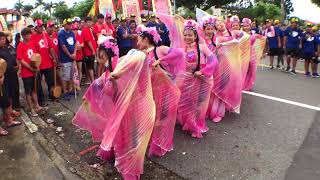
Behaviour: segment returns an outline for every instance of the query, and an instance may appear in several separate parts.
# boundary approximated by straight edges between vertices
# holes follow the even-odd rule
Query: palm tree
[[[51,0],[51,2],[47,3],[44,4],[44,11],[48,11],[49,12],[49,16],[53,15],[52,14],[52,9],[55,8],[56,4],[55,6],[55,2],[54,4]]]
[[[58,6],[66,6],[66,5],[65,1],[60,1],[57,3],[55,3],[56,8]]]
[[[19,1],[15,3],[14,8],[20,13],[21,13],[24,7],[23,4],[23,2],[19,0]]]
[[[45,6],[45,2],[42,0],[37,0],[37,2],[35,4],[35,8],[39,8],[38,7],[40,8],[40,13],[43,9],[44,4]],[[42,18],[42,12],[41,14],[41,20]]]
[[[32,5],[28,4],[23,6],[23,11],[30,14],[31,12],[34,8]]]

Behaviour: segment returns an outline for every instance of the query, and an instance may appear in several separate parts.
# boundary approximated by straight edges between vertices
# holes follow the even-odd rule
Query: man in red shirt
[[[112,16],[111,14],[107,12],[106,15],[105,19],[105,23],[106,29],[110,31],[111,35],[115,38],[116,34],[116,32],[115,28],[112,23]]]
[[[87,76],[89,79],[91,84],[94,80],[94,64],[97,47],[97,43],[95,38],[91,29],[93,24],[92,18],[90,17],[86,17],[84,21],[85,21],[81,34],[81,35],[83,38],[84,42],[84,46],[83,50],[86,67]]]
[[[49,46],[53,48],[54,52],[54,56],[56,57],[53,57],[57,63],[59,55],[58,36],[57,32],[54,31],[55,25],[56,24],[52,21],[50,19],[47,23],[47,27],[46,31],[48,34],[50,38],[49,43],[50,45]]]
[[[31,35],[31,40],[34,45],[36,49],[36,52],[40,54],[41,58],[40,71],[40,78],[41,80],[44,75],[48,89],[49,93],[49,99],[53,99],[50,90],[51,92],[51,86],[52,88],[54,82],[53,79],[54,79],[53,68],[55,63],[55,59],[52,57],[55,57],[54,49],[50,46],[51,44],[49,43],[50,39],[49,35],[45,32],[44,31],[43,23],[42,20],[36,20],[35,23],[35,33]],[[43,91],[42,86],[38,86],[38,98],[40,106],[44,107],[48,105],[45,103],[45,99]]]
[[[107,30],[104,24],[104,15],[100,14],[98,14],[97,17],[97,21],[95,25],[93,26],[93,30],[95,38],[95,39],[99,39],[98,38],[101,34],[103,35],[107,35]]]
[[[19,43],[18,47],[17,48],[17,58],[18,62],[20,62],[21,66],[21,70],[20,75],[23,81],[25,92],[27,104],[30,111],[30,115],[34,117],[35,116],[37,116],[37,111],[38,113],[41,109],[41,108],[38,103],[38,100],[36,91],[35,86],[35,82],[39,87],[40,83],[36,80],[36,73],[40,70],[33,67],[30,65],[32,56],[36,50],[32,42],[30,41],[31,31],[29,28],[26,28],[21,31],[21,34],[23,38],[23,42]]]
[[[73,23],[71,29],[72,27],[73,34],[74,32],[77,43],[76,41],[76,57],[77,71],[78,69],[80,83],[81,83],[82,77],[82,66],[83,56],[83,52],[84,42],[82,37],[78,30],[79,30],[79,26],[78,23]]]

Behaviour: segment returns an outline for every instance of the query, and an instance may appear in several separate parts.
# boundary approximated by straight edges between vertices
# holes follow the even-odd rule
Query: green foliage
[[[284,6],[286,14],[286,15],[290,15],[292,11],[293,12],[294,10],[292,0],[284,0]],[[267,3],[274,4],[280,8],[281,8],[281,0],[256,0],[257,4],[258,2]]]
[[[61,22],[65,19],[70,18],[71,18],[73,13],[73,9],[69,8],[68,7],[66,4],[59,5],[58,3],[54,9],[54,11],[52,15],[55,17]]]
[[[25,12],[29,12],[30,13],[34,8],[32,5],[28,4],[23,6],[23,11]]]
[[[73,15],[79,17],[86,17],[92,7],[94,3],[94,0],[86,0],[76,3],[75,4],[73,7]]]
[[[277,5],[268,3],[260,2],[258,2],[255,6],[244,9],[238,13],[241,18],[246,17],[248,17],[252,19],[256,19],[260,22],[262,22],[267,19],[279,19],[281,16],[281,10]]]
[[[50,18],[50,16],[44,13],[38,12],[38,11],[34,13],[33,13],[31,17],[34,19],[41,19],[44,21],[42,22],[47,22]]]
[[[220,7],[227,4],[236,2],[238,0],[209,0],[211,1],[205,0],[192,0],[194,1],[186,0],[176,0],[177,7],[183,6],[193,11],[195,7],[202,8],[200,9],[207,10],[213,6]]]
[[[20,2],[16,2],[14,6],[14,7],[17,11],[21,13],[24,7],[23,3],[21,0]]]
[[[313,3],[320,7],[320,0],[311,0],[312,2]]]

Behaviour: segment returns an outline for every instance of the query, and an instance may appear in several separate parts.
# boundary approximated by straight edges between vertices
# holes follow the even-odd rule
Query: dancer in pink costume
[[[229,63],[227,62],[223,62],[219,59],[220,63],[219,64],[218,70],[214,74],[215,83],[211,93],[208,109],[206,114],[207,118],[211,119],[214,122],[220,122],[224,116],[225,114],[225,108],[226,110],[225,104],[221,97],[217,96],[218,92],[224,91],[223,90],[227,83],[231,83],[229,80],[230,74],[229,76],[230,71],[230,68],[225,69],[225,67],[229,67],[227,65],[223,65]],[[227,30],[223,19],[217,19],[215,22],[215,26],[216,32],[213,38],[213,42],[217,45],[220,46],[220,44],[233,40],[232,34]]]
[[[187,20],[184,25],[185,58],[187,65],[187,72],[183,74],[177,76],[176,81],[181,91],[181,98],[179,103],[177,120],[182,126],[184,130],[191,132],[192,137],[200,138],[204,137],[201,135],[209,130],[205,122],[205,117],[210,97],[210,93],[212,89],[213,83],[212,76],[216,69],[218,63],[217,58],[208,48],[205,44],[199,44],[199,38],[197,30],[197,23],[192,20]]]
[[[73,123],[81,128],[91,132],[94,141],[101,142],[98,154],[102,159],[107,160],[115,159],[115,166],[122,175],[125,180],[138,180],[143,172],[144,159],[146,151],[151,135],[155,119],[155,104],[153,98],[149,66],[147,61],[145,53],[136,50],[132,50],[120,60],[114,70],[110,68],[111,72],[109,76],[103,75],[90,86],[84,97],[84,102],[78,111],[74,118]],[[108,50],[102,50],[103,55],[100,57],[109,57],[112,48],[105,48]]]
[[[242,21],[242,30],[251,36],[250,40],[251,44],[250,57],[250,61],[249,66],[245,80],[243,86],[243,90],[249,91],[253,88],[256,77],[257,67],[257,55],[256,55],[254,46],[256,39],[256,34],[253,34],[251,30],[252,28],[251,23],[252,25],[252,21],[248,18],[244,18]]]
[[[180,99],[181,92],[171,78],[174,78],[178,74],[185,71],[185,62],[183,58],[183,52],[177,49],[164,46],[157,46],[160,42],[160,36],[155,28],[147,28],[143,26],[139,26],[137,30],[139,34],[138,39],[138,45],[140,50],[144,51],[147,55],[147,60],[151,69],[152,67],[151,74],[152,88],[154,100],[156,105],[156,117],[149,149],[149,157],[153,155],[158,156],[163,156],[169,151],[173,150],[173,144],[174,130],[176,122],[178,104]]]

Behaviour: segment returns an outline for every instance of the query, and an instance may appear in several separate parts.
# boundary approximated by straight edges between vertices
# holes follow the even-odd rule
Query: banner
[[[122,1],[123,15],[126,17],[130,17],[131,14],[135,14],[136,18],[136,22],[139,24],[141,24],[140,7],[138,1],[139,0],[124,0]]]
[[[210,16],[210,14],[198,8],[196,8],[196,18],[200,25],[202,21],[202,18],[206,16]]]
[[[99,13],[103,14],[105,16],[107,12],[112,15],[112,19],[115,19],[116,17],[114,7],[113,0],[100,0],[98,7],[99,7]]]
[[[9,29],[7,27],[7,23],[4,17],[5,16],[0,15],[0,31],[6,31]]]
[[[170,0],[152,0],[153,9],[154,13],[160,13],[168,15],[172,15],[172,8]]]

